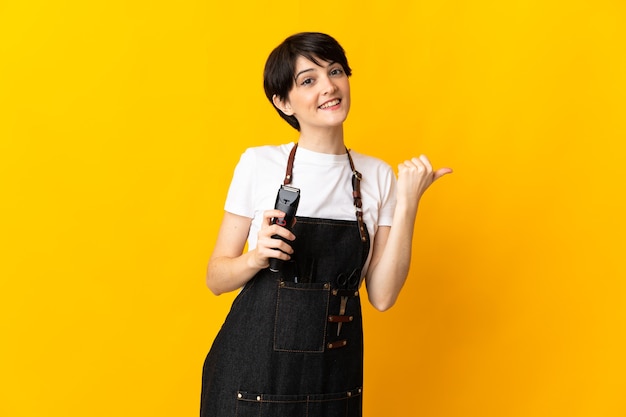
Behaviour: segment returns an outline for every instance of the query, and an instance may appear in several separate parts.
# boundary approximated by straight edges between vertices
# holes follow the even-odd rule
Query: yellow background
[[[235,294],[213,297],[204,285],[204,268],[213,246],[232,169],[246,146],[292,141],[297,135],[273,111],[262,92],[262,68],[269,51],[289,34],[304,30],[328,31],[345,46],[352,68],[353,108],[346,127],[347,145],[393,164],[419,153],[428,154],[437,166],[448,165],[456,170],[427,193],[420,208],[410,278],[395,308],[384,314],[366,306],[365,416],[626,416],[626,326],[624,157],[626,133],[626,6],[621,0],[431,1],[348,0],[337,2],[146,1],[0,1],[0,379],[0,416],[41,416],[197,416],[202,362]]]

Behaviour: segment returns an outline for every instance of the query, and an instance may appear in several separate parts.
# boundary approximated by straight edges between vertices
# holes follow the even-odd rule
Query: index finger
[[[427,157],[428,156],[421,154],[418,159],[422,162],[427,169],[428,172],[432,172],[433,170],[432,164],[431,163]]]

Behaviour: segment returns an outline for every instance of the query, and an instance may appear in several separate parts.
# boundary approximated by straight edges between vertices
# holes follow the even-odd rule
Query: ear
[[[291,117],[294,113],[290,105],[288,100],[284,100],[280,98],[275,94],[274,94],[272,98],[272,101],[274,105],[286,115]]]

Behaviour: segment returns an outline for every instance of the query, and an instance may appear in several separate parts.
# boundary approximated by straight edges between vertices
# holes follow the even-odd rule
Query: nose
[[[323,95],[327,95],[331,94],[335,92],[337,88],[335,84],[331,78],[327,76],[323,78],[322,87],[322,91]]]

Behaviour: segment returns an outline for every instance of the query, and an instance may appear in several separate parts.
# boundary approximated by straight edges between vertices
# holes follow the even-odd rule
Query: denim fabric
[[[370,245],[361,241],[356,221],[351,221],[305,218],[298,217],[294,230],[295,235],[293,260],[285,264],[280,273],[263,270],[247,283],[235,300],[227,317],[204,363],[201,405],[201,417],[246,417],[251,416],[274,417],[358,417],[362,416],[363,348],[361,306],[357,287],[338,290],[336,279],[339,274],[348,275],[363,267]],[[352,319],[340,325],[329,320],[329,316],[339,316],[342,296],[346,297],[344,315]]]

